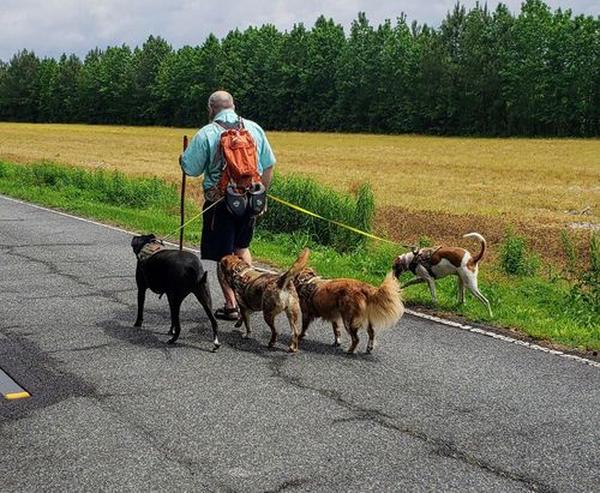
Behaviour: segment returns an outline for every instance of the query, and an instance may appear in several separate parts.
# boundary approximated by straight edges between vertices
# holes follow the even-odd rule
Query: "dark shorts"
[[[254,233],[255,217],[248,214],[242,217],[235,217],[229,212],[223,201],[203,214],[203,222],[201,240],[201,259],[219,261],[225,256],[231,254],[236,250],[249,247]],[[203,206],[203,210],[207,209],[213,203],[206,200]]]

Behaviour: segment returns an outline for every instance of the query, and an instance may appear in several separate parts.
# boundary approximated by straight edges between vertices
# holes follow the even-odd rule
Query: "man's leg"
[[[218,278],[224,295],[226,308],[235,308],[237,304],[234,292],[228,284],[222,275],[220,269],[216,269],[218,270]],[[250,252],[248,248],[242,248],[240,249],[236,249],[234,253],[241,258],[250,265],[252,265],[252,258]]]
[[[249,249],[249,245],[253,235],[254,225],[254,219],[249,216],[242,219],[236,219],[231,223],[234,224],[232,243],[244,245],[242,247],[233,247],[233,253],[252,266],[252,257]],[[234,292],[221,274],[220,269],[217,269],[218,277],[223,293],[225,300],[225,309],[232,309],[237,307],[237,303]],[[232,220],[230,216],[227,219]]]
[[[247,263],[252,266],[252,257],[249,248],[237,248],[234,253]]]
[[[235,309],[237,305],[234,292],[228,285],[219,267],[219,260],[224,256],[234,252],[235,224],[232,217],[226,209],[224,204],[219,204],[204,213],[201,243],[201,254],[202,259],[217,261],[217,277],[223,293],[225,301],[224,308],[217,309],[215,313],[216,318],[228,320],[234,320],[236,317]],[[205,209],[212,205],[207,201],[204,206]]]
[[[223,293],[225,301],[225,308],[229,309],[236,308],[237,304],[234,292],[228,284],[224,277],[218,263],[217,265],[217,277]]]

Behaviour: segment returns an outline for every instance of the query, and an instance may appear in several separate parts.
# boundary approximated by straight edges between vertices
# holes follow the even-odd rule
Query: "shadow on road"
[[[146,309],[144,327],[138,328],[133,326],[135,316],[129,311],[118,311],[113,318],[95,323],[107,335],[113,339],[129,344],[150,349],[169,350],[184,347],[208,352],[212,352],[212,345],[208,348],[188,343],[192,334],[192,343],[210,344],[212,340],[212,333],[209,322],[204,313],[191,322],[188,315],[182,324],[181,338],[172,346],[166,344],[170,322],[168,310]],[[287,353],[290,340],[289,328],[283,318],[277,325],[280,329],[276,346],[270,349],[267,345],[271,332],[260,325],[262,318],[259,314],[254,314],[252,322],[253,331],[248,339],[242,336],[242,328],[234,328],[234,322],[219,321],[219,338],[221,343],[235,350],[264,356]],[[341,347],[335,347],[331,344],[311,338],[311,330],[300,343],[300,351],[335,357],[359,358],[363,361],[377,361],[376,356],[358,351],[353,355],[347,355],[346,350],[348,341],[344,341]],[[314,332],[321,330],[331,330],[327,327],[314,327]]]
[[[167,334],[170,326],[170,319],[162,311],[154,310],[146,310],[145,315],[149,321],[145,321],[143,328],[134,327],[131,311],[116,312],[114,318],[97,322],[96,324],[108,337],[136,346],[150,349],[171,350],[184,347],[212,353],[212,333],[207,319],[200,328],[195,324],[183,324],[180,339],[173,345],[168,345],[167,340],[171,337]],[[183,342],[183,336],[189,337],[189,333],[194,333],[203,344],[207,343],[211,344],[211,349]],[[164,330],[155,330],[161,328]]]

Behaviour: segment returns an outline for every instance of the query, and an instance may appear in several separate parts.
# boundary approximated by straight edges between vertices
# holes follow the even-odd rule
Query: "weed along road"
[[[315,491],[525,491],[593,491],[600,485],[600,368],[406,315],[397,327],[380,335],[374,354],[349,356],[333,348],[331,329],[319,323],[312,326],[297,355],[286,354],[289,331],[280,319],[281,336],[275,351],[266,348],[270,333],[257,315],[253,336],[245,341],[232,324],[220,323],[222,348],[212,354],[210,328],[202,309],[191,296],[183,304],[181,337],[175,346],[167,347],[169,316],[166,300],[148,296],[144,328],[133,328],[136,312],[135,261],[128,234],[0,197],[0,368],[31,396],[23,399],[0,399],[0,489],[7,491],[78,490]],[[206,264],[215,287],[214,265]],[[362,334],[359,350],[364,351],[367,334]],[[215,288],[214,304],[222,303]]]

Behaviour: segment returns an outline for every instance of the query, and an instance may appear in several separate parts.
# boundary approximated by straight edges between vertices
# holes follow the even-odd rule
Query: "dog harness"
[[[409,270],[415,275],[417,275],[416,270],[419,265],[425,268],[429,274],[432,278],[436,278],[435,274],[432,270],[432,256],[442,247],[440,246],[433,248],[426,248],[418,250],[414,255],[409,265]]]
[[[244,262],[240,262],[239,264],[235,266],[232,270],[231,284],[231,288],[235,291],[239,293],[244,292],[247,287],[248,283],[243,281],[243,277],[249,272],[254,270],[253,268]],[[254,277],[259,277],[260,273],[259,275]]]
[[[165,249],[164,245],[158,240],[152,240],[152,241],[144,245],[140,251],[137,255],[137,257],[140,262],[143,262],[147,260],[152,256],[160,251]]]
[[[315,291],[318,286],[318,282],[323,279],[319,276],[317,276],[314,272],[310,271],[302,272],[296,277],[299,286],[297,290],[299,297],[309,303]]]

